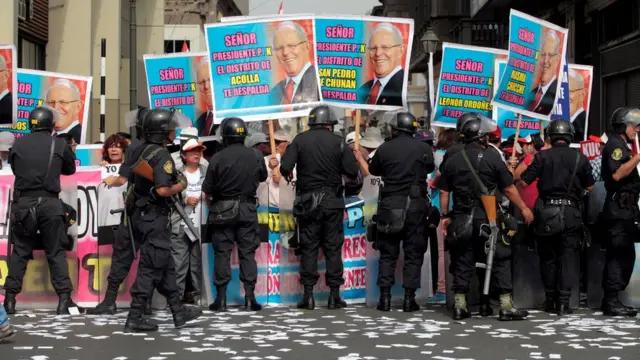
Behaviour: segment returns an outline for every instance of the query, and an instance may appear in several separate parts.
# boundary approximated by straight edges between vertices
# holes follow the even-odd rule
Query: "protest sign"
[[[326,17],[322,16],[315,19],[316,28],[318,64],[322,94],[325,103],[341,107],[376,110],[396,110],[407,107],[407,88],[411,53],[414,31],[414,19],[385,18],[381,17]]]
[[[144,55],[144,61],[148,87],[150,108],[168,107],[174,107],[192,121],[194,127],[198,128],[198,134],[202,136],[210,136],[214,118],[210,118],[207,125],[208,115],[213,107],[212,86],[210,75],[208,53],[176,53],[162,55]]]
[[[314,21],[312,17],[296,17],[285,19],[255,19],[236,22],[209,24],[205,29],[207,46],[211,64],[210,68],[211,78],[215,80],[213,95],[215,114],[215,123],[219,124],[223,118],[230,116],[242,116],[247,121],[265,120],[283,117],[307,116],[311,107],[319,104],[322,99],[319,89],[319,80],[316,63]]]
[[[515,112],[497,106],[493,108],[492,118],[496,120],[497,124],[501,129],[502,139],[505,140],[515,134],[517,127],[519,114]],[[519,135],[521,137],[525,137],[532,134],[540,132],[540,120],[526,116],[522,116]],[[497,93],[499,84],[501,82],[506,66],[506,60],[497,60],[495,63],[495,70],[497,75],[497,80],[494,84],[494,95]]]
[[[561,119],[568,119],[569,115],[569,94],[568,71],[568,59],[565,53],[565,60],[562,69],[562,77],[561,83],[557,97],[555,105],[550,115],[550,120]]]
[[[492,103],[494,105],[516,113],[538,119],[549,120],[552,111],[557,101],[562,79],[561,72],[563,68],[567,44],[566,43],[568,30],[518,11],[511,9],[510,18],[510,30],[509,56],[504,74]]]
[[[0,126],[2,127],[15,125],[17,121],[17,99],[18,92],[17,69],[17,52],[14,45],[0,45]]]
[[[593,67],[585,65],[569,64],[568,82],[569,94],[570,119],[574,127],[576,134],[573,141],[587,140],[590,99],[591,101],[593,74]]]
[[[432,123],[437,126],[451,127],[456,125],[457,118],[466,112],[475,112],[487,117],[491,117],[492,111],[491,101],[493,97],[494,77],[501,74],[494,65],[498,59],[506,59],[508,52],[503,50],[448,43],[443,43],[442,65],[434,110],[432,114]]]
[[[30,127],[28,119],[30,112],[38,106],[48,106],[56,109],[60,115],[60,119],[55,123],[54,134],[63,133],[71,134],[78,144],[86,142],[86,126],[82,126],[88,121],[91,96],[92,77],[88,77],[41,71],[22,69],[17,70],[18,85],[18,111],[17,115],[18,121],[9,131],[20,137],[30,132]]]

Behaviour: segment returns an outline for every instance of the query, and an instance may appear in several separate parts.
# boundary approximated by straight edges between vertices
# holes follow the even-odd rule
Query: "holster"
[[[366,237],[368,241],[372,243],[372,246],[374,250],[378,250],[377,241],[377,218],[375,214],[374,214],[371,219],[367,225],[366,232]]]
[[[318,208],[323,199],[325,194],[322,192],[310,192],[308,193],[304,193],[297,195],[294,201],[292,211],[294,216],[301,218],[312,218],[317,216]]]
[[[543,237],[553,236],[563,232],[565,228],[564,211],[564,205],[556,206],[558,205],[544,205],[542,200],[538,199],[536,202],[535,209],[534,231],[536,235]]]
[[[13,233],[19,238],[31,237],[37,235],[38,226],[37,219],[36,206],[25,209],[19,209],[15,201],[11,209],[10,220],[12,228]]]
[[[468,242],[473,238],[473,219],[476,211],[474,207],[469,214],[455,214],[452,218],[447,228],[447,234],[444,240],[445,249],[448,250],[454,248],[460,244]]]
[[[389,196],[381,200],[378,205],[376,220],[377,224],[377,230],[385,234],[396,234],[401,232],[404,228],[407,214],[411,200],[410,196]]]
[[[240,200],[219,200],[211,204],[209,218],[208,222],[215,225],[230,225],[234,223],[238,217],[239,211]]]

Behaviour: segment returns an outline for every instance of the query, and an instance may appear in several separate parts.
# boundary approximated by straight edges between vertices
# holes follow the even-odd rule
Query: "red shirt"
[[[529,209],[533,209],[536,201],[539,195],[537,185],[538,179],[535,179],[532,183],[527,186],[523,186],[518,182],[516,187],[519,191],[521,197]],[[528,166],[531,164],[534,158],[534,154],[530,154],[525,156],[523,160],[524,164]]]

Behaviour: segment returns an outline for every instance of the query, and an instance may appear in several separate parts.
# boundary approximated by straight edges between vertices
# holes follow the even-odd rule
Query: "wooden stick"
[[[515,135],[513,147],[512,151],[511,160],[509,165],[515,161],[516,155],[516,146],[518,142],[520,127],[521,129],[522,116],[520,113],[518,116],[518,121]]]
[[[268,125],[270,144],[271,152],[272,156],[276,156],[275,134],[273,120],[268,120]]]
[[[544,131],[544,125],[543,120],[540,119],[539,121],[540,127],[540,135],[543,141],[544,141],[544,136],[545,138]]]
[[[360,130],[361,116],[361,112],[360,110],[356,110],[355,123],[355,141],[354,148],[356,151],[360,150]]]

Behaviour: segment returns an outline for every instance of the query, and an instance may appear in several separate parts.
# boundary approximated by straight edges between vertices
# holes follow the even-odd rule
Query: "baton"
[[[11,260],[11,255],[12,235],[13,231],[11,229],[10,222],[11,202],[9,202],[8,206],[4,225],[5,225],[7,233],[7,262],[8,266],[10,266]]]
[[[131,226],[131,220],[128,216],[127,212],[126,211],[126,206],[122,208],[110,210],[110,214],[115,215],[113,214],[118,214],[122,213],[124,216],[123,215],[123,220],[125,223],[130,237],[130,241],[131,247],[133,252],[134,260],[137,259],[137,249],[136,249]]]

